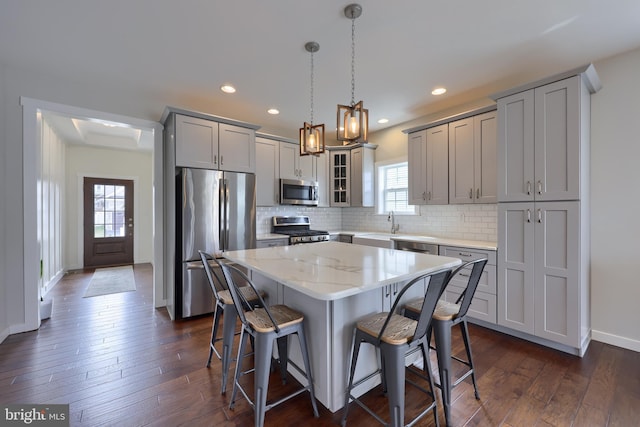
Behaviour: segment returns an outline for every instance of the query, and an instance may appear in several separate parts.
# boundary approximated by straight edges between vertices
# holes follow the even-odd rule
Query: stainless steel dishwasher
[[[395,249],[413,252],[416,252],[428,254],[438,255],[439,248],[437,244],[432,244],[430,243],[413,241],[397,240],[394,239],[395,243]]]

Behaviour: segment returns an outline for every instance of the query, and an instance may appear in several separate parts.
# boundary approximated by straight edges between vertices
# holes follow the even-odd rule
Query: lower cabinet
[[[588,242],[586,238],[588,231],[584,229],[581,201],[568,201],[563,202],[544,202],[500,203],[498,209],[498,232],[499,240],[498,279],[500,299],[498,309],[498,324],[525,333],[571,347],[581,356],[588,343],[590,325],[589,321]]]
[[[471,249],[463,247],[447,246],[440,245],[439,255],[458,258],[465,262],[483,258],[487,258],[487,263],[483,272],[470,307],[467,316],[471,318],[481,320],[495,325],[497,321],[497,299],[496,266],[496,251],[491,250]],[[455,277],[445,291],[443,299],[449,302],[455,302],[467,286],[467,282],[471,269],[467,271],[463,271]]]

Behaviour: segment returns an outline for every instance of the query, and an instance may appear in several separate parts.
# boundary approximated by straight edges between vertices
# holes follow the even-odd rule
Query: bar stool
[[[230,409],[234,409],[236,393],[239,389],[255,412],[255,427],[263,427],[266,411],[307,390],[310,395],[314,416],[319,417],[315,396],[306,338],[304,330],[304,314],[283,305],[266,306],[262,298],[257,292],[251,280],[240,270],[231,265],[214,260],[220,265],[227,283],[238,315],[242,323],[234,381],[230,404]],[[276,401],[267,404],[267,395],[271,361],[274,341],[277,341],[280,370],[283,382],[286,382],[287,368],[288,363],[302,374],[307,381],[307,385],[303,386],[286,396]],[[288,359],[288,337],[297,333],[304,365],[304,371]],[[254,339],[254,369],[247,371],[242,371],[241,362],[245,356],[246,341],[249,336]],[[257,294],[261,304],[260,309],[248,303],[242,288],[238,286],[235,278],[239,277]],[[250,398],[239,382],[241,376],[254,371],[254,399]]]
[[[433,330],[437,354],[440,383],[435,385],[441,389],[446,425],[450,423],[451,389],[471,375],[476,400],[480,398],[477,387],[467,324],[467,313],[480,280],[482,273],[487,262],[486,257],[465,263],[454,270],[449,279],[447,286],[456,275],[468,277],[467,285],[454,304],[445,301],[439,300],[434,312],[431,326]],[[460,329],[466,350],[467,360],[461,359],[451,354],[451,329],[456,325],[460,325]],[[467,366],[468,370],[451,385],[451,358]],[[418,299],[410,302],[405,305],[403,314],[410,318],[416,318],[420,312],[422,300]],[[431,330],[426,337],[430,345]]]
[[[426,336],[431,324],[433,312],[450,274],[450,269],[422,275],[408,282],[398,294],[390,312],[377,313],[359,320],[354,330],[348,387],[346,392],[343,418],[341,424],[345,426],[351,399],[383,425],[398,427],[404,425],[405,393],[405,357],[421,349],[424,362],[423,370],[419,372],[415,369],[409,368],[429,383],[429,391],[412,381],[409,382],[431,398],[431,403],[416,416],[408,425],[412,425],[429,412],[433,412],[436,425],[439,425],[433,379],[431,375],[431,365],[428,356],[428,344]],[[390,422],[384,420],[352,394],[352,389],[380,373],[383,389],[387,394],[389,402]],[[430,278],[421,311],[417,320],[410,319],[395,313],[397,306],[405,292],[417,283],[423,283],[424,278]],[[381,366],[376,372],[361,379],[354,383],[354,376],[361,343],[373,344],[380,354]]]
[[[229,368],[232,358],[232,347],[235,334],[236,321],[237,316],[235,307],[225,279],[217,272],[218,268],[213,269],[211,263],[215,260],[211,255],[203,251],[199,251],[200,256],[206,276],[215,298],[215,308],[214,312],[210,345],[208,359],[206,367],[210,367],[212,357],[214,352],[222,364],[221,394],[225,394]],[[246,300],[253,305],[260,304],[258,297],[251,288],[245,287],[240,290],[245,294]],[[224,320],[222,338],[217,337],[221,315]],[[222,356],[214,346],[218,341],[222,341]]]

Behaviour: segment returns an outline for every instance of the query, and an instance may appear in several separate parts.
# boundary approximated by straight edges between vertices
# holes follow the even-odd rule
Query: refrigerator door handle
[[[218,229],[220,246],[217,251],[221,252],[225,250],[225,221],[226,217],[225,212],[225,180],[220,178],[219,183],[219,195],[218,199],[219,203],[219,231]]]
[[[230,231],[230,227],[229,208],[230,198],[228,180],[224,179],[224,190],[225,194],[224,203],[224,225],[225,241],[225,245],[224,250],[229,250]]]

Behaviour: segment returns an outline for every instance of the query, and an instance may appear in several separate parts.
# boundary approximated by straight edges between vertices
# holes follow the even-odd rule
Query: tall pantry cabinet
[[[600,89],[600,82],[592,64],[575,70],[495,95],[498,109],[498,296],[498,324],[540,339],[547,345],[582,356],[588,346],[590,337],[589,256],[589,181],[590,95]]]

